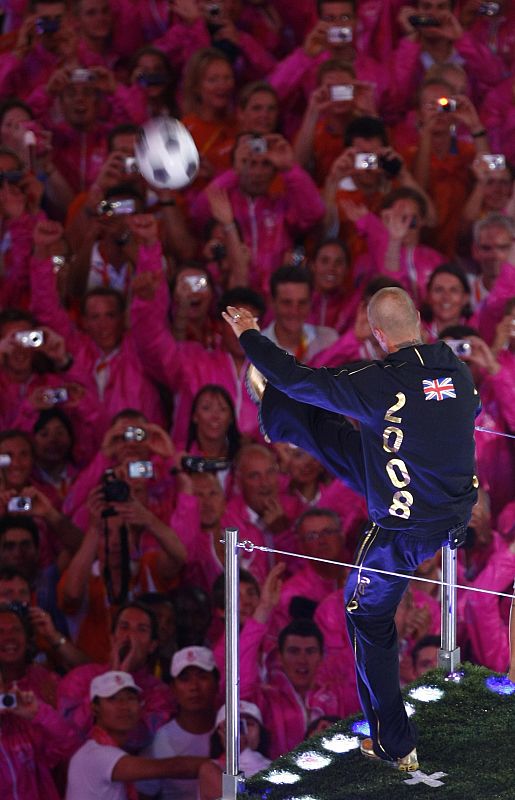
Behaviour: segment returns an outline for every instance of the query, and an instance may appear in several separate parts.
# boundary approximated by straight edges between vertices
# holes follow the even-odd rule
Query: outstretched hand
[[[238,339],[246,330],[260,330],[255,317],[254,317],[250,311],[244,308],[239,308],[228,306],[226,311],[221,313],[223,318],[231,327]]]

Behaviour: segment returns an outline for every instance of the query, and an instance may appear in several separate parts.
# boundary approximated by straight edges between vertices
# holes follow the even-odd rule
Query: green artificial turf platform
[[[486,679],[501,678],[485,668],[465,664],[458,667],[463,676],[459,682],[448,680],[442,670],[431,671],[402,691],[406,699],[416,711],[413,717],[419,733],[417,749],[419,760],[419,773],[402,773],[382,763],[371,762],[359,753],[355,737],[364,738],[364,734],[355,734],[351,726],[363,717],[355,716],[341,721],[322,733],[304,742],[294,750],[278,759],[266,770],[248,780],[241,800],[394,800],[432,797],[443,800],[515,800],[515,694],[496,694],[486,687]],[[421,687],[433,687],[444,693],[440,699],[431,702],[414,699],[409,695],[410,691]],[[281,779],[296,781],[289,783],[275,783],[268,779],[276,773],[288,773]],[[346,747],[352,748],[344,753],[335,751]]]

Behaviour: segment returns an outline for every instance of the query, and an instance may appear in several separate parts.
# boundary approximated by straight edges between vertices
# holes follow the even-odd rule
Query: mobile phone
[[[215,3],[209,3],[206,7],[206,12],[209,17],[214,18],[218,18],[221,13],[221,8],[219,4]]]
[[[46,402],[51,403],[55,405],[60,404],[67,402],[69,398],[67,389],[64,387],[57,388],[52,388],[46,389],[43,396]]]
[[[188,285],[192,292],[198,292],[202,291],[207,288],[208,284],[207,278],[202,275],[184,275],[184,280]]]
[[[130,479],[149,479],[154,477],[154,471],[152,461],[134,461],[128,463],[128,474]]]
[[[251,140],[250,145],[252,152],[258,154],[262,154],[266,153],[268,149],[268,145],[266,139],[260,136],[253,136]]]
[[[482,161],[488,165],[489,170],[496,171],[504,170],[506,167],[506,162],[504,154],[483,154],[481,157]]]
[[[38,348],[42,346],[44,339],[44,335],[42,330],[25,330],[16,332],[14,338],[16,342],[23,347],[28,348]]]
[[[471,344],[467,340],[461,339],[446,339],[445,341],[452,351],[457,357],[462,359],[470,357],[472,350]]]
[[[456,111],[457,107],[457,102],[455,98],[442,97],[437,100],[437,111],[447,113],[452,113]]]
[[[124,432],[123,436],[125,441],[132,441],[141,442],[146,439],[146,432],[143,428],[135,426],[128,426]]]
[[[4,468],[9,466],[11,464],[11,460],[12,460],[10,455],[5,453],[1,453],[3,454],[0,454],[0,468]]]
[[[344,84],[342,85],[334,85],[330,87],[330,96],[332,101],[338,102],[349,101],[353,100],[354,94],[354,86],[351,84]]]
[[[32,509],[32,501],[30,497],[22,496],[17,496],[10,498],[7,504],[7,510],[9,513],[30,512]]]
[[[77,68],[71,71],[71,83],[85,83],[90,81],[94,79],[94,74],[91,70],[83,68]]]
[[[416,28],[435,27],[439,27],[440,23],[438,19],[432,16],[428,15],[420,15],[412,15],[407,19],[411,25]]]
[[[354,165],[355,169],[360,170],[377,170],[378,166],[378,156],[374,153],[361,152],[356,154],[355,159]]]
[[[327,36],[328,43],[335,44],[348,43],[352,42],[353,38],[353,31],[351,27],[345,27],[333,26],[328,29]]]

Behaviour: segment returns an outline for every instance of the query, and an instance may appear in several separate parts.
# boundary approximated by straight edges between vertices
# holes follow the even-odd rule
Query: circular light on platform
[[[358,720],[352,724],[351,729],[353,733],[359,734],[369,738],[370,735],[370,728],[368,722],[365,720]]]
[[[307,770],[315,770],[323,768],[327,766],[331,763],[331,759],[318,753],[315,751],[308,751],[298,756],[295,760],[296,765],[301,768]]]
[[[297,774],[291,772],[285,771],[274,770],[264,778],[275,784],[291,784],[295,783],[300,780],[300,776]]]
[[[507,676],[499,677],[492,676],[486,679],[485,684],[489,690],[495,693],[503,695],[508,695],[515,694],[515,683],[510,680]]]
[[[444,680],[448,682],[460,683],[463,678],[464,678],[464,673],[462,672],[456,671],[450,673],[446,676]]]
[[[421,686],[411,690],[408,695],[414,699],[423,702],[431,702],[439,700],[444,696],[444,691],[435,686]]]
[[[342,734],[337,734],[329,738],[325,737],[322,740],[322,746],[327,750],[340,754],[348,752],[359,747],[359,739],[356,737],[352,737]]]

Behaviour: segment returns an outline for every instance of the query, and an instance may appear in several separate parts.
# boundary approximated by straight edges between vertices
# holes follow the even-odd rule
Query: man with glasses
[[[474,239],[472,249],[472,255],[480,270],[480,274],[471,279],[471,303],[475,310],[491,291],[500,273],[503,264],[510,261],[513,255],[515,236],[515,224],[511,218],[502,214],[493,213],[475,222],[474,231]]]
[[[285,582],[282,587],[279,603],[274,613],[274,623],[281,627],[290,621],[290,603],[295,597],[306,598],[318,604],[329,594],[343,587],[347,574],[347,570],[331,562],[338,562],[344,560],[345,540],[339,515],[330,509],[313,507],[305,511],[299,518],[295,527],[297,543],[294,551],[298,550],[309,559],[321,559],[303,561],[301,569]]]

